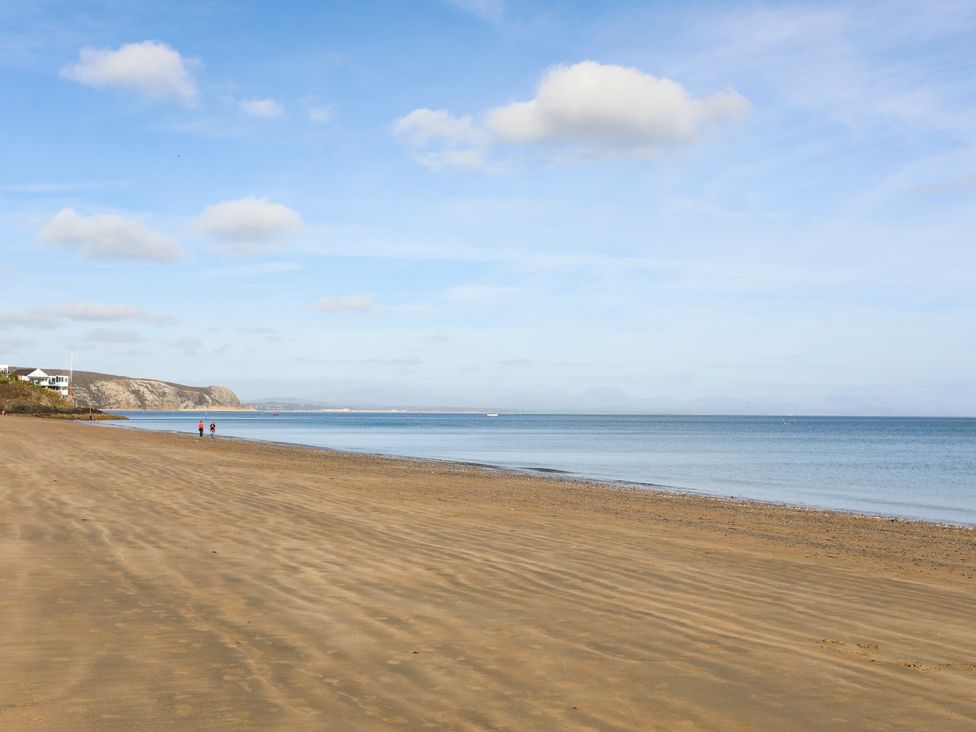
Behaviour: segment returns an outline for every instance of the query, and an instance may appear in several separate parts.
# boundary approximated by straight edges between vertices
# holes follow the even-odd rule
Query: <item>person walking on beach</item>
[[[202,437],[204,433],[204,423],[202,419],[201,418],[198,425],[198,429],[200,437]]]
[[[215,438],[216,426],[215,422],[211,422],[209,429],[210,429],[210,435],[213,439],[214,436]]]

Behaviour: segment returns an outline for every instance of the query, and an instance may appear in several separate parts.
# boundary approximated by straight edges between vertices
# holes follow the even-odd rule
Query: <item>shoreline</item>
[[[0,606],[0,727],[7,729],[308,729],[453,728],[676,730],[907,729],[970,730],[976,723],[976,542],[970,528],[790,508],[703,496],[630,489],[488,470],[469,465],[336,452],[320,448],[1,417],[0,564],[6,587]]]
[[[641,481],[602,479],[551,467],[519,467],[449,458],[438,458],[379,452],[346,450],[326,446],[244,437],[220,435],[217,439],[242,441],[257,444],[274,445],[324,451],[338,455],[375,457],[389,459],[464,466],[499,473],[508,473],[514,476],[537,477],[541,479],[594,486],[611,489],[667,494],[686,495],[736,503],[776,506],[799,511],[819,512],[859,516],[881,520],[911,522],[976,530],[976,522],[938,520],[863,510],[835,508],[745,497],[722,495],[702,491],[698,489]],[[196,437],[195,433],[188,431],[153,429],[123,424],[114,424],[109,426],[155,433]]]

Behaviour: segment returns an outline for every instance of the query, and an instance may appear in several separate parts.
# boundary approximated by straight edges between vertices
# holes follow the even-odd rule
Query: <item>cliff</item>
[[[239,399],[232,390],[219,386],[197,387],[150,379],[134,378],[92,372],[74,371],[73,391],[75,403],[80,406],[116,410],[147,410],[170,411],[206,408],[213,409],[242,409]],[[67,373],[61,370],[44,370],[50,374]]]

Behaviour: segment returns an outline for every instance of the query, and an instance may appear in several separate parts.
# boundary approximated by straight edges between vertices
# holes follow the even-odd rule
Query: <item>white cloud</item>
[[[267,199],[250,196],[237,200],[220,202],[207,207],[200,215],[199,224],[204,231],[231,244],[233,250],[239,253],[258,252],[266,250],[287,233],[300,229],[304,225],[301,217],[297,212],[281,204],[272,202]]]
[[[47,308],[32,308],[16,311],[0,311],[0,321],[9,325],[41,326],[54,327],[64,320],[96,322],[110,322],[131,320],[163,323],[169,319],[151,314],[129,304],[108,304],[81,302],[79,303],[70,303]]]
[[[470,116],[458,117],[446,111],[420,108],[395,121],[393,128],[395,134],[406,139],[412,146],[421,147],[433,141],[455,144],[476,144],[484,140],[484,134],[475,127],[473,120]]]
[[[335,116],[335,105],[328,105],[326,106],[313,106],[308,108],[308,116],[310,121],[314,123],[321,124],[331,122]]]
[[[368,314],[376,312],[376,307],[371,295],[358,295],[356,296],[330,297],[324,297],[311,304],[313,309],[329,312],[340,312],[344,311]]]
[[[284,114],[284,110],[281,104],[270,98],[264,99],[241,100],[238,104],[239,109],[245,114],[252,117],[271,119],[275,119],[280,117]]]
[[[549,70],[540,83],[535,98],[491,110],[487,115],[486,126],[499,141],[514,143],[529,143],[559,141],[575,143],[605,151],[652,151],[663,146],[693,141],[703,129],[716,123],[741,117],[750,107],[748,101],[734,89],[728,89],[703,99],[695,99],[676,81],[660,78],[633,68],[585,61],[571,66],[558,66]]]
[[[470,116],[457,116],[445,110],[418,109],[394,122],[393,132],[419,151],[417,160],[428,167],[470,169],[484,166],[484,150],[490,145],[560,145],[602,155],[648,155],[663,147],[693,142],[712,126],[742,117],[752,106],[739,92],[730,88],[703,98],[695,98],[676,81],[657,77],[634,68],[585,61],[571,66],[562,65],[549,69],[540,81],[535,98],[491,109],[479,116],[480,123]]]
[[[462,10],[475,15],[482,19],[495,22],[499,21],[503,17],[505,9],[505,4],[504,0],[447,0],[448,3]]]
[[[171,261],[183,257],[183,251],[175,241],[162,233],[151,231],[138,222],[116,214],[110,214],[82,217],[74,209],[66,208],[58,212],[39,233],[39,240],[42,244],[77,249],[81,257],[86,259],[118,261],[127,260]]]
[[[127,304],[105,304],[81,302],[59,306],[50,310],[54,315],[74,320],[93,321],[146,320],[154,321],[165,320],[158,316],[152,315],[134,306]]]
[[[125,44],[117,50],[85,48],[80,50],[79,61],[60,70],[60,77],[97,88],[116,87],[134,90],[152,98],[175,98],[185,102],[193,101],[198,93],[195,81],[188,68],[190,64],[181,54],[164,43],[153,41]]]
[[[459,150],[448,150],[425,153],[417,156],[418,161],[425,166],[433,170],[449,169],[460,170],[474,170],[483,167],[484,161],[482,153],[475,149],[463,149]]]

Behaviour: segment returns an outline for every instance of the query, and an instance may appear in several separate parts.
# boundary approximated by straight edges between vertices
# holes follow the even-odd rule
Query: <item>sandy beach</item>
[[[624,490],[441,464],[7,416],[0,419],[0,728],[8,730],[306,729],[713,730],[976,730],[976,532],[972,529],[695,497]]]

